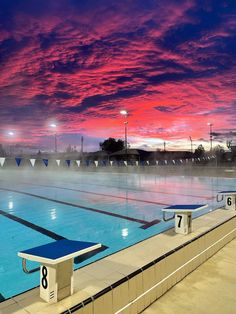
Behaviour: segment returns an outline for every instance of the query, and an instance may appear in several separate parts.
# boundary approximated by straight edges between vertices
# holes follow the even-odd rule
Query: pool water
[[[39,285],[39,273],[27,275],[22,271],[21,259],[17,256],[17,252],[54,241],[60,238],[83,241],[98,242],[108,247],[108,249],[75,266],[76,269],[103,257],[125,248],[174,226],[174,221],[163,222],[161,209],[171,204],[209,204],[208,208],[198,213],[200,215],[220,207],[221,204],[216,202],[216,193],[221,190],[229,190],[235,187],[236,179],[223,178],[164,176],[139,174],[97,173],[87,173],[69,172],[65,174],[58,174],[35,172],[24,172],[8,173],[4,170],[1,174],[0,185],[0,230],[1,248],[0,271],[0,300],[6,299]],[[27,263],[29,268],[37,267],[37,263]]]

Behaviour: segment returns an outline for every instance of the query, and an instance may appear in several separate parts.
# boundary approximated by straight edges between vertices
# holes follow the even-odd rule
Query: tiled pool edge
[[[108,287],[96,294],[92,297],[88,298],[60,314],[67,314],[74,313],[78,314],[87,313],[113,313],[117,314],[134,313],[139,313],[160,297],[168,290],[203,263],[234,238],[236,237],[236,215],[215,226],[209,230],[203,233],[170,251]]]

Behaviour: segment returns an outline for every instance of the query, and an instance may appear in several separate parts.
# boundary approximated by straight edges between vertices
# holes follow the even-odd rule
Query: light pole
[[[191,144],[191,154],[193,151],[193,142],[191,136],[189,136],[189,137]]]
[[[57,152],[57,135],[56,131],[57,125],[55,123],[51,123],[53,124],[50,124],[50,127],[54,129],[55,129],[55,134],[54,137],[55,135],[54,140],[54,150],[56,154]]]
[[[7,133],[10,138],[14,138],[15,134],[13,131],[10,131]],[[9,150],[10,155],[14,154],[13,153],[13,144],[12,146],[10,143]]]
[[[127,150],[128,146],[127,137],[127,130],[128,120],[127,122],[128,112],[126,110],[122,110],[121,109],[120,114],[124,116],[126,120],[124,121],[125,129],[125,145],[126,159],[127,161]]]
[[[121,110],[120,113],[121,114],[124,116],[125,116],[126,120],[124,123],[125,127],[125,148],[127,152],[127,150],[128,145],[126,144],[128,144],[127,139],[127,127],[128,123],[127,119],[128,113],[126,110]]]
[[[212,128],[213,124],[211,123],[207,123],[207,124],[210,128],[209,132],[210,144],[210,150],[212,153],[212,144],[213,140],[212,135]]]

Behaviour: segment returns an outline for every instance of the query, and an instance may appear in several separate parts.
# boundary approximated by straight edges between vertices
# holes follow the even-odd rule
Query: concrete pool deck
[[[81,314],[140,313],[173,286],[185,277],[219,250],[226,244],[236,237],[236,210],[219,209],[193,220],[193,233],[184,236],[177,234],[171,229],[109,256],[75,271],[74,278],[74,294],[70,297],[50,305],[39,298],[39,287],[0,303],[0,314],[20,313],[44,314],[74,313]]]
[[[172,288],[156,301],[152,305],[142,312],[144,314],[174,314],[189,314],[191,311],[191,314],[231,314],[235,313],[236,305],[235,287],[236,277],[236,239],[234,239],[208,260],[193,272]]]

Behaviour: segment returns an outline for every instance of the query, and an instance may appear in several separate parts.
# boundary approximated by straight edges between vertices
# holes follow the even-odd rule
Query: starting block
[[[77,241],[73,241],[65,239],[57,241],[29,249],[24,251],[18,252],[18,256],[22,257],[23,269],[25,272],[30,273],[38,269],[38,268],[29,272],[26,268],[26,259],[40,263],[40,297],[50,303],[54,303],[68,296],[73,294],[73,264],[74,258],[89,252],[95,251],[102,247],[101,243],[96,243]]]
[[[209,206],[205,204],[197,205],[173,205],[162,209],[163,213],[163,219],[164,221],[168,221],[174,218],[175,218],[175,232],[181,234],[187,234],[192,232],[192,213],[208,207]],[[166,212],[170,212],[174,213],[174,216],[168,219],[166,219],[165,214]]]
[[[234,190],[229,191],[231,190],[227,191],[224,191],[218,192],[217,199],[218,203],[220,201],[224,199],[225,196],[225,209],[232,209],[236,210],[236,191]],[[220,200],[219,200],[218,196],[219,194],[222,195],[222,199]]]

